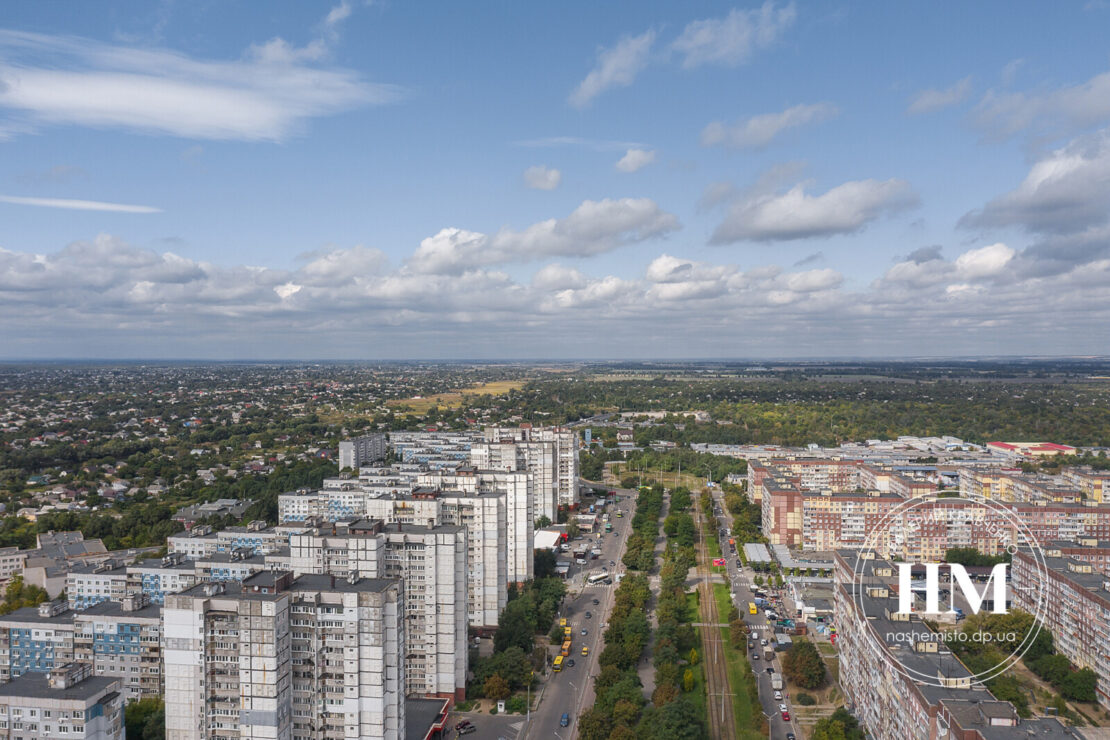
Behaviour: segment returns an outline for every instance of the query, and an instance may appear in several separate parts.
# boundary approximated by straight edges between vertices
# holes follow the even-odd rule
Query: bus
[[[607,522],[605,525],[605,531],[608,533],[612,531],[612,524]]]
[[[561,655],[555,657],[553,664],[553,672],[560,672],[562,668],[564,657]]]
[[[595,585],[604,581],[610,577],[608,573],[597,573],[589,576],[587,580],[588,585]]]
[[[568,657],[571,650],[572,642],[570,639],[566,639],[562,645],[561,654],[562,657]]]
[[[758,614],[758,608],[754,602],[748,602],[749,613],[752,615]]]
[[[560,627],[566,628],[568,625],[567,618],[561,618],[560,621]]]

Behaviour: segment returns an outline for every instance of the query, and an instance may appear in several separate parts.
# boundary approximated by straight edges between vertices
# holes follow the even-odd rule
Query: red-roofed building
[[[991,452],[1014,458],[1054,457],[1061,455],[1069,456],[1077,454],[1077,449],[1070,446],[1048,442],[988,442],[987,447]]]

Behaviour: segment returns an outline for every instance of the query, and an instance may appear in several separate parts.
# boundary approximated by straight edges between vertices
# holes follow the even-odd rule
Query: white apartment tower
[[[271,574],[262,574],[269,577],[270,586],[210,583],[196,586],[182,593],[167,595],[163,612],[164,657],[166,694],[166,740],[292,740],[292,678],[290,612],[290,595]]]
[[[515,472],[461,468],[454,471],[435,472],[423,474],[418,478],[418,483],[437,491],[439,496],[445,500],[456,491],[471,495],[495,494],[504,495],[504,522],[498,525],[505,534],[503,545],[507,554],[507,578],[509,582],[523,583],[533,577],[533,508],[531,476],[524,472]],[[470,521],[463,519],[452,523],[469,525]]]
[[[577,434],[574,430],[561,427],[536,427],[526,424],[519,427],[487,427],[484,431],[485,441],[489,443],[506,441],[518,443],[546,443],[552,445],[552,453],[554,457],[554,473],[555,487],[558,505],[569,506],[578,502],[579,454]],[[555,517],[550,513],[548,516],[554,521]]]
[[[404,583],[404,654],[405,694],[442,697],[458,701],[465,697],[467,661],[467,530],[460,526],[385,525],[382,521],[337,521],[290,537],[289,563],[294,573],[396,579]]]
[[[309,576],[295,579],[291,573],[258,573],[241,584],[205,584],[167,597],[165,609],[166,659],[166,740],[337,740],[366,737],[397,739],[405,737],[403,644],[404,640],[403,585],[393,580]]]
[[[356,472],[363,465],[384,460],[386,452],[386,439],[384,434],[369,434],[348,440],[340,441],[339,446],[339,470],[349,468]]]

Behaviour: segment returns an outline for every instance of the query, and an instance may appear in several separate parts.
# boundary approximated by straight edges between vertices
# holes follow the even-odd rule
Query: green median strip
[[[729,629],[723,626],[720,630],[722,637],[721,642],[726,662],[728,678],[739,740],[761,740],[767,735],[760,730],[763,719],[762,710],[758,698],[758,691],[745,650],[734,649],[729,639]],[[719,614],[722,620],[728,616],[730,605],[730,592],[727,586],[722,584],[714,584],[713,589]]]

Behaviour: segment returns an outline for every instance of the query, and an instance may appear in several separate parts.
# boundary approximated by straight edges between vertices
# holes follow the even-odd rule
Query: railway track
[[[718,626],[722,621],[713,591],[711,579],[712,574],[711,561],[706,544],[706,523],[704,513],[696,506],[699,536],[697,541],[698,563],[698,574],[702,577],[698,586],[700,610],[702,615],[701,637],[702,641],[702,661],[705,667],[707,699],[707,711],[710,735],[715,740],[732,740],[737,737],[737,731],[727,672],[722,632]]]

